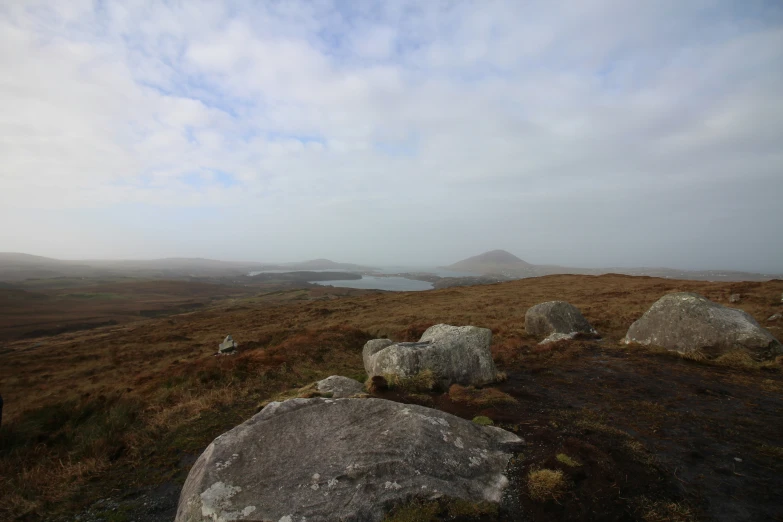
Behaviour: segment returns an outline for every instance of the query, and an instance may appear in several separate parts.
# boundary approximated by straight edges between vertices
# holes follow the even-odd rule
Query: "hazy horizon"
[[[412,271],[423,271],[446,267],[455,263],[474,256],[470,255],[464,258],[438,263],[425,264],[411,263],[404,264],[377,262],[363,262],[351,260],[316,257],[306,259],[284,260],[250,259],[230,259],[198,256],[194,257],[168,256],[147,257],[89,258],[51,258],[67,262],[133,262],[174,260],[178,259],[191,260],[200,260],[247,264],[280,265],[302,263],[322,259],[339,263],[352,264],[385,270],[392,269],[406,269]],[[783,272],[767,271],[748,271],[715,267],[704,267],[686,268],[678,266],[628,265],[587,265],[581,266],[544,262],[532,262],[533,265],[556,266],[562,266],[566,268],[604,269],[665,269],[695,271],[736,271],[774,275],[783,275]],[[13,252],[0,252],[1,253],[38,255],[29,253]],[[292,270],[307,270],[300,268],[292,268]],[[529,260],[522,258],[523,262]]]
[[[574,2],[349,2],[327,1],[255,3],[15,2],[0,6],[0,112],[0,222],[0,250],[73,260],[196,257],[228,261],[280,263],[322,258],[371,266],[442,266],[494,249],[504,249],[530,263],[583,267],[663,267],[688,270],[730,270],[783,274],[783,3],[715,1],[630,3],[613,0]]]

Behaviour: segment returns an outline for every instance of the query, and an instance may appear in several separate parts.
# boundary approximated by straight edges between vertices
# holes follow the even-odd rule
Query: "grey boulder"
[[[251,419],[218,437],[206,449],[193,466],[181,492],[175,522],[258,521],[291,522],[320,522],[331,521],[378,522],[396,506],[416,498],[431,499],[443,496],[473,502],[499,503],[508,480],[504,473],[512,453],[524,442],[516,435],[498,428],[484,427],[440,411],[378,399],[336,399],[314,398],[271,403]]]
[[[227,335],[223,343],[219,344],[219,352],[224,353],[233,351],[238,347],[237,343],[233,339],[231,335]]]
[[[545,337],[554,334],[573,334],[573,338],[577,337],[590,338],[598,337],[597,332],[584,317],[578,308],[564,301],[551,301],[536,305],[528,309],[525,315],[525,329],[528,334],[538,337]]]
[[[685,292],[679,292],[666,295],[653,304],[643,316],[631,325],[624,340],[626,344],[638,344],[659,346],[669,350],[685,353],[700,351],[711,358],[736,349],[744,349],[759,358],[767,358],[780,353],[783,348],[770,332],[761,327],[754,318],[744,311],[723,306],[697,294]]]
[[[370,340],[365,346],[363,352],[365,368],[369,376],[386,375],[392,374],[402,377],[411,377],[425,370],[432,370],[439,384],[444,387],[454,383],[469,385],[483,385],[497,380],[497,372],[490,349],[492,334],[489,329],[472,326],[453,326],[439,323],[427,329],[418,342],[409,342],[395,343],[387,339]]]
[[[729,298],[729,302],[732,303],[736,303],[740,302],[741,298],[741,295],[739,294],[731,294]]]
[[[331,398],[344,398],[353,396],[358,394],[365,393],[364,385],[358,381],[342,376],[333,375],[316,383],[316,387],[319,392],[331,394]]]

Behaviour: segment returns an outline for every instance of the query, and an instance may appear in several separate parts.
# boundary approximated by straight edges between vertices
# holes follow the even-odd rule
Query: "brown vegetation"
[[[694,513],[709,518],[716,513],[749,513],[759,519],[783,515],[778,499],[783,473],[778,432],[783,386],[779,363],[751,364],[736,354],[721,361],[689,361],[673,355],[618,344],[630,324],[667,291],[695,291],[726,305],[732,292],[744,295],[739,305],[781,338],[781,331],[763,321],[781,308],[782,280],[763,283],[708,283],[610,275],[606,276],[553,276],[494,285],[414,293],[367,293],[337,297],[338,289],[292,290],[214,301],[202,311],[38,338],[6,342],[0,353],[0,380],[5,408],[0,440],[0,520],[39,519],[45,514],[61,514],[66,520],[95,499],[182,478],[190,461],[217,435],[251,416],[262,401],[335,373],[365,381],[360,349],[366,340],[377,337],[414,341],[433,323],[491,327],[495,361],[509,380],[484,389],[455,388],[448,393],[416,391],[409,400],[404,390],[373,389],[374,394],[396,400],[424,402],[471,420],[480,414],[524,437],[530,446],[514,460],[519,472],[513,482],[524,508],[534,520],[624,519],[685,520]],[[524,314],[529,306],[555,298],[575,304],[604,337],[604,341],[577,341],[540,347],[524,332]],[[532,467],[561,471],[570,486],[557,502],[534,503],[525,493],[525,478]],[[215,356],[217,344],[230,332],[241,346],[237,355]],[[26,314],[5,303],[0,319],[7,328]],[[489,405],[481,400],[488,393],[513,399]],[[556,458],[561,453],[582,465],[572,467]],[[120,294],[115,287],[90,291],[95,294]],[[69,317],[65,306],[50,317]],[[159,292],[183,293],[163,285]]]

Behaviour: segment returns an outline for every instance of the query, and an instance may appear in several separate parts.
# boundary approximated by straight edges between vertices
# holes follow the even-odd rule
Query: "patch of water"
[[[325,286],[331,286],[347,288],[366,289],[374,289],[394,291],[420,291],[433,289],[432,283],[399,277],[385,277],[363,276],[361,280],[315,281],[312,283]]]

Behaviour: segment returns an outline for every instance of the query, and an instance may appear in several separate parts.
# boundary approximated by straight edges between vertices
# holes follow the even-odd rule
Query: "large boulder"
[[[431,370],[440,385],[446,387],[454,383],[469,385],[483,385],[497,380],[497,372],[490,349],[492,334],[489,329],[472,326],[453,326],[439,323],[427,329],[418,342],[409,342],[395,343],[387,339],[370,340],[363,349],[365,368],[369,376],[386,375],[392,374],[402,377],[411,377],[424,370]]]
[[[597,332],[584,317],[578,308],[564,301],[551,301],[536,305],[528,309],[525,315],[525,329],[528,334],[537,337],[545,337],[555,334],[573,334],[573,337],[591,338],[598,337]]]
[[[666,295],[653,304],[643,316],[631,325],[624,340],[626,344],[634,343],[659,346],[669,350],[685,353],[700,351],[711,358],[736,349],[744,349],[759,358],[767,358],[780,353],[783,349],[777,339],[759,325],[754,318],[744,311],[723,306],[694,293],[679,292]]]
[[[313,398],[271,403],[251,419],[218,437],[206,449],[192,468],[182,490],[175,522],[255,521],[316,522],[335,521],[374,522],[382,520],[395,506],[418,498],[427,499],[445,496],[473,503],[486,502],[498,504],[508,480],[504,473],[512,452],[522,444],[522,439],[511,433],[494,427],[484,427],[440,411],[378,399],[335,399]]]
[[[358,381],[347,377],[341,376],[333,375],[316,383],[316,388],[318,392],[331,394],[331,398],[345,398],[360,394],[365,392],[364,385]]]

